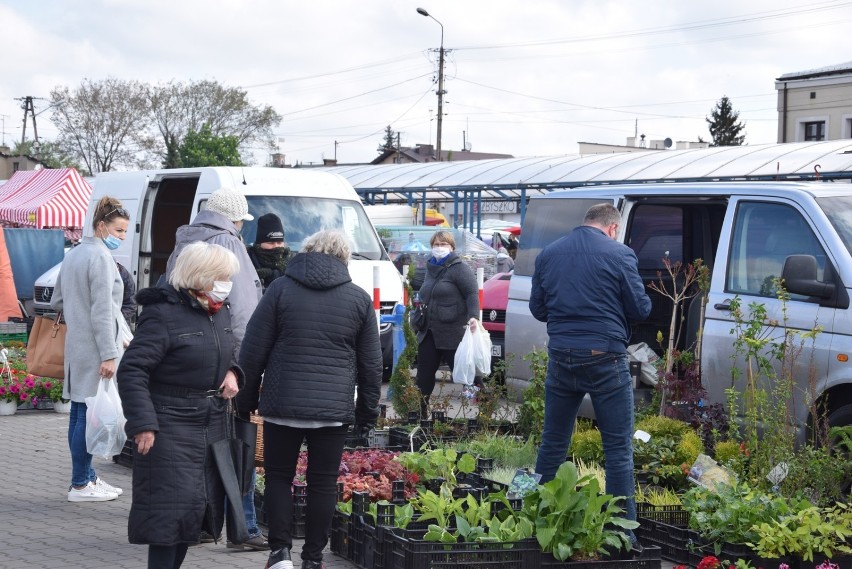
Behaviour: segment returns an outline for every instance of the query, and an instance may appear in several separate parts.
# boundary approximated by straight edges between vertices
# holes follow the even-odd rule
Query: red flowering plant
[[[36,390],[36,381],[34,377],[26,374],[23,355],[17,348],[1,348],[0,353],[0,401],[23,403],[30,401],[33,394]]]
[[[697,569],[720,569],[721,563],[717,557],[713,556],[706,556],[697,564]]]
[[[55,402],[67,401],[63,396],[63,381],[60,379],[34,376],[28,375],[34,379],[36,385],[33,394],[33,405],[37,404],[36,399],[41,400],[48,400]]]
[[[393,460],[399,453],[380,449],[361,449],[350,451],[345,451],[342,456],[339,471],[338,482],[343,484],[343,501],[349,501],[353,491],[369,491],[371,501],[392,500],[392,482],[396,480],[405,480],[405,498],[413,497],[416,493],[415,485],[420,481],[418,476],[410,472],[399,463]],[[294,484],[305,484],[308,458],[308,453],[302,450],[298,460]]]

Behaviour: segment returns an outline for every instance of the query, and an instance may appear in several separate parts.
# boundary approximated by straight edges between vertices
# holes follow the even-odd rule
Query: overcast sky
[[[437,56],[442,31],[438,23],[415,12],[420,5],[442,24],[447,51],[442,148],[460,150],[465,136],[475,151],[527,156],[576,154],[578,141],[621,144],[637,130],[649,139],[711,140],[705,120],[720,97],[727,94],[746,125],[746,144],[777,142],[776,77],[788,73],[852,61],[852,2],[801,0],[672,0],[620,1],[384,0],[352,1],[82,0],[0,0],[0,18],[5,56],[0,89],[0,112],[6,144],[20,139],[23,114],[18,96],[45,97],[57,84],[76,88],[83,78],[100,79],[110,76],[153,83],[210,79],[246,89],[253,104],[273,106],[284,118],[275,133],[288,163],[317,163],[336,155],[340,163],[365,162],[375,158],[387,124],[400,133],[402,146],[435,143]],[[46,101],[36,101],[39,138],[51,140],[56,136]],[[254,163],[265,163],[269,157],[258,148]]]

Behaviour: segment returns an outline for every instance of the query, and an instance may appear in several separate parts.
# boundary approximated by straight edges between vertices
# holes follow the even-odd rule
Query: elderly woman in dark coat
[[[268,513],[270,554],[267,565],[268,569],[292,569],[290,550],[292,546],[292,484],[302,443],[306,439],[308,452],[305,540],[301,553],[303,569],[320,569],[336,502],[336,482],[348,426],[354,422],[359,432],[370,427],[377,418],[381,384],[382,358],[375,312],[369,294],[351,281],[347,267],[351,248],[344,234],[332,231],[322,231],[306,239],[302,252],[292,258],[283,277],[272,282],[248,324],[240,355],[240,363],[246,373],[246,384],[236,401],[241,415],[258,409],[264,420],[264,463],[266,474],[266,509]]]
[[[189,545],[197,543],[202,529],[219,537],[223,524],[224,488],[209,451],[211,443],[227,438],[226,420],[229,400],[237,394],[242,372],[236,363],[234,339],[228,305],[225,301],[230,290],[231,278],[240,268],[235,255],[220,245],[196,242],[182,249],[168,281],[137,293],[137,302],[143,307],[135,335],[120,364],[118,388],[127,421],[125,429],[136,448],[133,464],[133,498],[128,527],[130,543],[149,545],[148,568],[180,568]]]
[[[455,252],[456,244],[452,232],[439,229],[430,239],[432,254],[426,265],[426,277],[419,291],[420,299],[427,307],[427,328],[417,332],[418,349],[417,364],[417,386],[421,393],[421,415],[425,417],[431,395],[434,389],[437,370],[443,360],[452,370],[456,351],[463,338],[466,326],[474,331],[478,323],[480,308],[477,282],[473,271]]]

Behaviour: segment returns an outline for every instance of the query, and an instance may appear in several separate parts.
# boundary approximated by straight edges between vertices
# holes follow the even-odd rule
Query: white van
[[[373,268],[379,267],[381,314],[392,314],[396,305],[402,302],[402,283],[400,275],[389,259],[353,187],[342,177],[332,173],[308,170],[271,168],[210,167],[203,168],[100,173],[94,180],[92,196],[83,231],[89,235],[94,206],[104,194],[118,198],[130,213],[131,223],[126,239],[113,253],[116,260],[127,268],[135,280],[138,289],[153,286],[165,271],[167,261],[174,248],[176,230],[187,223],[201,210],[212,192],[223,186],[233,187],[245,194],[250,212],[256,220],[243,223],[242,236],[247,245],[255,240],[257,218],[266,213],[275,213],[282,219],[287,243],[293,251],[298,251],[306,237],[321,229],[342,229],[354,244],[349,270],[354,282],[373,296]],[[386,323],[380,329],[386,372],[389,373],[393,353],[391,325]],[[49,300],[58,270],[58,266],[36,280],[36,289]]]
[[[782,302],[776,298],[772,278],[783,277],[791,299],[786,304],[787,328],[805,331],[821,325],[811,360],[810,344],[798,360],[793,408],[800,443],[812,423],[806,394],[812,393],[827,405],[830,425],[852,425],[852,312],[849,299],[852,288],[852,192],[849,184],[760,182],[713,182],[707,183],[638,184],[557,191],[531,199],[527,209],[514,274],[510,282],[506,321],[506,352],[514,355],[507,376],[521,388],[531,375],[523,356],[547,344],[546,326],[532,317],[528,305],[535,259],[542,248],[580,225],[587,209],[597,203],[610,202],[623,213],[618,239],[634,249],[643,281],[649,283],[667,275],[662,263],[663,256],[688,263],[701,257],[711,270],[711,280],[701,339],[701,379],[712,403],[725,403],[725,389],[733,386],[743,392],[746,373],[732,378],[735,357],[731,300],[739,295],[743,308],[754,302],[765,304],[769,318],[783,323]],[[644,342],[662,354],[656,335],[662,332],[666,346],[672,307],[671,301],[649,290],[653,309],[647,322],[633,323],[630,344]],[[700,323],[700,305],[696,300],[685,308],[684,331],[678,349],[693,346]],[[815,386],[807,386],[811,362],[815,373]],[[588,398],[580,413],[592,416]],[[783,333],[777,328],[767,331],[775,337]],[[745,369],[741,358],[735,366]]]

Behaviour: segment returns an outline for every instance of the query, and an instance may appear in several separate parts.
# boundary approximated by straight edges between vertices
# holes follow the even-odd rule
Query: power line
[[[507,44],[498,44],[452,48],[459,51],[487,50],[496,49],[514,49],[520,47],[531,47],[572,43],[608,41],[619,39],[627,39],[646,36],[721,27],[796,16],[804,14],[834,10],[850,6],[852,2],[825,2],[805,8],[775,10],[764,12],[759,12],[710,20],[697,21],[680,25],[655,27],[637,30],[586,36],[575,38],[564,38],[549,40],[540,40]]]

